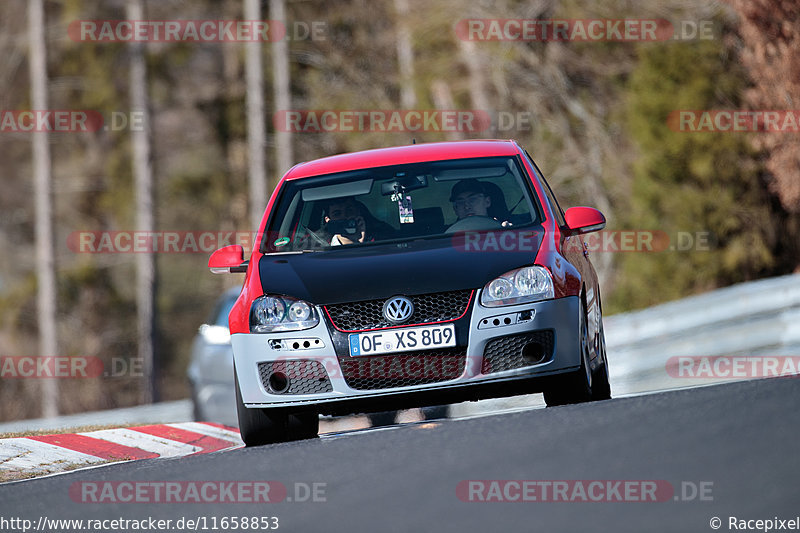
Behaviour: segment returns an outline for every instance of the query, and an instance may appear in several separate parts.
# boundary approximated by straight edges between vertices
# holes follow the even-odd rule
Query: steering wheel
[[[444,232],[448,234],[461,231],[480,230],[497,229],[502,227],[502,224],[493,218],[486,216],[482,216],[474,215],[457,221]]]
[[[306,226],[302,226],[301,231],[313,238],[317,243],[326,246],[330,245],[330,243],[321,237],[311,230]]]

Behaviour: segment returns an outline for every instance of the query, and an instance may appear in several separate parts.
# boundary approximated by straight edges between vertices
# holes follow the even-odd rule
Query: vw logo
[[[403,296],[397,296],[386,301],[383,306],[383,314],[388,321],[396,324],[401,323],[409,319],[413,313],[414,307],[410,299]]]

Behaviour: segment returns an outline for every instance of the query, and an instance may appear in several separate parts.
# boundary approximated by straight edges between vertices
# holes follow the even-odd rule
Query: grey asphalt
[[[281,531],[301,532],[358,531],[570,531],[666,531],[675,532],[712,531],[710,519],[719,517],[726,532],[731,515],[741,519],[796,519],[800,512],[800,379],[795,377],[743,382],[643,395],[590,404],[529,410],[471,418],[414,423],[382,429],[336,434],[319,439],[175,459],[161,459],[129,462],[0,486],[0,518],[22,517],[37,521],[41,515],[50,518],[205,518],[210,529],[212,516],[278,516]],[[296,498],[296,485],[324,484],[324,502],[288,502],[260,504],[225,504],[79,503],[70,498],[69,489],[79,482],[118,481],[186,481],[225,480],[278,481],[288,488],[290,498]],[[460,500],[455,489],[462,480],[656,480],[675,489],[663,502],[472,502]],[[693,489],[705,486],[704,499]]]

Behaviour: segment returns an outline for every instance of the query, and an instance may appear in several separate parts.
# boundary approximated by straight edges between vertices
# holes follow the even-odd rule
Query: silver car
[[[228,315],[240,292],[241,288],[235,287],[225,292],[218,300],[208,320],[200,326],[192,346],[190,363],[187,371],[193,405],[194,418],[199,421],[216,422],[234,427],[238,424],[233,381],[233,355],[228,324]]]

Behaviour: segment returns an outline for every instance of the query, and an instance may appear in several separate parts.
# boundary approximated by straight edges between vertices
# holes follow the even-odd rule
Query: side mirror
[[[599,210],[589,207],[572,207],[567,210],[565,214],[565,220],[571,234],[575,235],[588,233],[601,230],[606,226],[606,220],[604,216]]]
[[[215,251],[209,258],[208,265],[212,273],[218,274],[223,273],[242,273],[246,272],[248,263],[244,261],[244,248],[240,245],[229,245]]]

